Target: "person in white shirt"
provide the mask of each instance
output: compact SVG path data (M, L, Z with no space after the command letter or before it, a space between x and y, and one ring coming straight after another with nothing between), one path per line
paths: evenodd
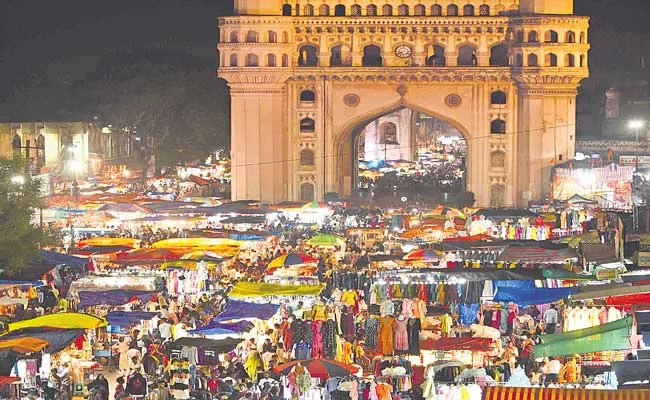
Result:
M550 385L550 383L556 383L557 385L558 381L559 375L561 371L562 365L558 359L556 358L558 357L554 357L549 361L548 366L548 374L547 381Z
M543 318L546 327L544 331L548 334L552 334L555 333L555 329L558 322L558 314L555 304L551 304L549 309L545 311Z
M164 342L170 339L172 335L171 334L171 326L169 322L165 319L162 319L159 325L158 324L158 328L162 341Z

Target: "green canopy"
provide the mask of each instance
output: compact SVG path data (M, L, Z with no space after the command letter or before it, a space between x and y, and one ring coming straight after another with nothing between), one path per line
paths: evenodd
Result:
M555 334L546 335L542 337L543 343L534 347L535 358L557 356L562 356L612 350L623 350L631 348L630 337L630 331L633 323L632 316L619 320L598 326L578 330Z
M320 233L308 240L307 243L312 246L329 246L333 247L338 246L345 246L345 240L341 237L336 235L330 234L324 234Z
M543 269L543 277L551 279L574 280L596 280L596 276L592 275L580 274L574 272L559 268L549 268L547 269Z

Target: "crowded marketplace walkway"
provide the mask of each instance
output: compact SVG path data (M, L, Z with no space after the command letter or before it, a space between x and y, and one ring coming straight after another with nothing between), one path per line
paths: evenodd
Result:
M61 232L60 246L42 250L42 257L15 276L0 276L0 384L3 398L88 399L358 399L369 400L420 399L432 400L531 399L647 399L650 370L644 339L650 328L650 315L643 304L650 302L650 272L639 268L623 252L628 246L617 214L586 203L556 203L525 210L456 209L443 207L391 208L356 208L347 202L284 203L267 207L254 202L224 202L214 198L191 197L191 185L176 183L143 194L88 190L71 209L67 196L54 196L45 214L48 226Z

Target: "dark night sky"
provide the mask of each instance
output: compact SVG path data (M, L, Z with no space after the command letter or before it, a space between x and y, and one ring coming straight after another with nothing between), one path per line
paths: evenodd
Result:
M96 67L98 56L112 50L148 46L167 48L178 48L203 58L205 62L215 64L216 16L228 13L232 6L229 0L3 0L0 6L0 44L2 48L0 60L0 101L11 101L12 94L38 84L46 84L54 80L63 81L74 80ZM612 70L635 69L629 56L641 53L650 54L648 40L642 35L650 35L650 0L576 0L576 13L592 17L592 56L591 61L592 71L603 73ZM612 52L608 49L625 44L625 49Z

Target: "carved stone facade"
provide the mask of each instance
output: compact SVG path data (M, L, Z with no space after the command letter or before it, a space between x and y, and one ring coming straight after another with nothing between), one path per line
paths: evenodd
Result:
M467 187L476 195L477 205L523 205L548 193L550 168L554 161L569 160L575 153L575 100L580 81L588 76L588 18L574 16L572 0L468 0L461 3L445 0L333 0L235 0L236 16L220 18L219 75L230 84L232 100L232 129L233 199L255 198L269 203L302 198L311 193L318 200L327 192L351 194L355 185L358 136L369 122L407 107L446 121L463 133L468 143ZM313 165L304 165L302 152L307 148L313 152Z

